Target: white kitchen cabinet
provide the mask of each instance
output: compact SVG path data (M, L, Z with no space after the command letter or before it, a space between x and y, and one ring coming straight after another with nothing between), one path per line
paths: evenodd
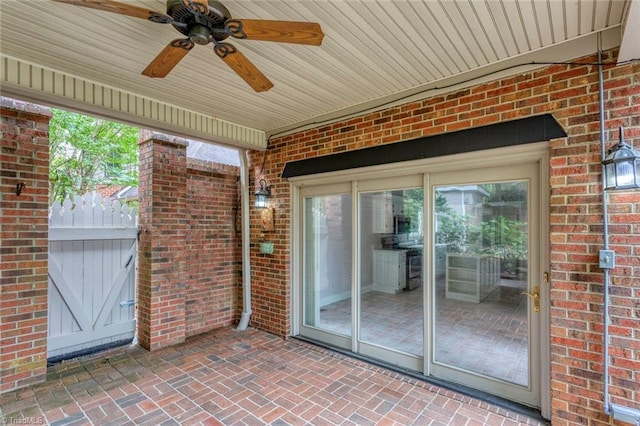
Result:
M404 215L404 201L402 191L394 191L390 192L383 192L372 195L372 233L379 233L409 232L406 230L402 230L394 229L394 219L398 217L402 218Z
M454 254L446 254L446 298L473 302L478 303L499 285L500 279L500 260L495 257L489 256Z
M393 233L393 205L391 193L380 193L372 197L372 233Z
M388 293L397 293L403 290L406 286L406 250L373 250L373 290Z

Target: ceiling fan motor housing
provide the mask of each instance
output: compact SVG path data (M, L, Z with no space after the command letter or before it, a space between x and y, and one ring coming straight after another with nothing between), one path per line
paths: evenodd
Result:
M205 45L211 41L210 37L217 41L225 40L229 35L224 28L224 23L231 18L231 14L222 4L214 0L208 0L208 10L206 14L201 14L193 11L181 0L167 0L167 14L179 25L173 25L177 30L189 38L195 43Z
M196 24L191 27L189 34L189 38L195 43L201 45L206 45L210 42L209 38L210 32L206 26L198 24Z

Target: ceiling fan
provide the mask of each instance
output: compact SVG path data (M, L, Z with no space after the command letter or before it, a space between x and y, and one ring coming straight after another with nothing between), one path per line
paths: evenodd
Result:
M167 0L167 13L163 14L149 9L112 0L52 0L58 2L91 8L148 20L158 23L170 24L187 38L174 39L155 57L141 74L154 78L164 78L196 44L203 45L214 43L214 52L235 72L257 92L266 91L273 87L273 83L233 45L223 41L230 36L240 39L280 42L319 46L324 36L319 24L307 22L243 19L232 19L229 10L219 2L214 0Z

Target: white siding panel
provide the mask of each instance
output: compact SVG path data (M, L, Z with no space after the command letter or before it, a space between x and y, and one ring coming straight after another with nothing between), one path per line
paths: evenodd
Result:
M485 64L496 59L492 52L481 25L480 26L474 14L474 9L464 2L445 2L443 4L450 23L459 37L459 41L463 41L465 48L463 52L473 67Z
M626 2L623 0L610 0L610 8L608 12L608 18L606 23L606 27L618 25L622 20L625 4Z
M538 0L532 3L538 33L540 40L541 46L550 46L553 42L553 35L551 19L549 11L550 11L550 6L548 1Z
M381 91L388 92L398 89L392 80L385 78L388 68L379 59L387 54L376 46L367 44L361 29L358 28L351 15L345 15L344 11L334 9L334 4L326 3L311 3L305 6L321 21L331 25L341 26L342 30L330 35L331 39L326 41L326 47L322 49L327 52L327 59L334 58L337 66L335 75L341 75L345 72L340 70L340 64L347 69L362 68L362 73L359 73L359 77L380 88ZM356 87L363 83L356 82ZM350 93L349 89L346 93Z
M565 21L564 23L566 28L565 30L566 38L571 39L577 37L580 33L580 24L581 16L580 14L581 6L579 1L563 1L562 3L565 9Z
M379 14L384 13L384 19L389 23L391 32L394 38L394 42L399 49L394 53L404 55L411 65L413 70L414 77L420 82L433 80L436 76L434 73L434 63L432 60L432 55L427 55L428 51L425 47L420 34L414 26L406 24L407 17L397 2L383 2L378 4L378 7L382 9Z
M444 46L457 65L458 71L475 67L478 63L473 58L469 56L466 46L456 28L454 28L453 24L447 13L446 6L447 2L438 1L429 3L429 17L432 21L426 25L433 25L437 32L436 36L441 38Z
M502 2L506 17L511 33L511 35L515 42L517 47L518 53L522 53L531 49L529 35L527 29L524 25L519 5L521 3L506 2Z
M611 1L607 0L600 0L595 2L595 5L593 19L593 29L595 30L605 28L607 25L608 18L611 7Z
M469 1L468 5L469 9L467 11L467 3L461 3L461 9L465 15L473 15L473 24L471 30L473 33L482 31L482 36L480 44L482 45L489 62L494 62L507 56L506 49L497 29L495 23L486 3L482 2ZM464 4L464 10L462 7Z
M411 97L423 87L464 80L482 74L481 68L490 63L490 69L500 68L498 62L537 61L548 59L569 60L585 52L579 36L620 25L625 0L348 0L288 0L268 1L224 0L233 17L319 22L326 36L321 47L242 40L228 40L248 57L276 86L268 92L254 93L245 82L211 52L210 47L196 46L165 79L149 79L140 73L169 41L179 36L173 27L107 12L49 1L0 1L3 64L1 81L4 95L33 99L183 137L253 149L265 149L267 133L286 131L313 122L378 107L389 101ZM126 0L131 4L163 12L167 4L162 0Z
M91 109L109 110L121 115L131 116L130 121L142 126L155 121L157 128L163 128L168 124L179 131L200 135L200 139L225 142L229 131L224 135L212 134L206 130L210 123L221 121L213 117L206 117L194 112L178 108L115 89L98 85L94 83L50 70L45 70L35 65L22 62L13 58L2 56L3 65L1 81L5 90L14 86L18 91L34 92L34 97L39 95L47 97L53 101L57 98L66 99L60 103L73 105L80 110ZM245 136L242 140L234 140L239 145L260 149L266 147L266 140L264 132L229 122L225 122L227 127L237 127L243 130L237 133ZM171 111L170 120L166 120L166 115L157 119L151 114L152 108L144 108L145 101L150 105L155 104ZM198 121L207 123L207 126L197 125ZM92 96L95 92L103 96ZM34 80L33 75L40 76Z
M548 3L550 20L551 24L552 37L552 41L555 42L562 40L566 38L566 29L565 22L566 18L565 13L566 10L563 6L565 2L549 0Z
M513 32L512 25L510 21L511 17L508 15L506 10L502 3L498 1L489 1L487 5L495 24L495 27L499 34L508 56L512 56L520 53L520 51Z
M594 14L593 14L596 4L596 0L581 0L579 7L580 13L579 30L580 34L584 34L588 33L592 31L594 27Z
M456 66L455 64L447 54L440 41L434 34L431 28L423 24L423 20L424 14L418 13L416 9L420 4L409 2L401 2L396 5L401 12L405 20L409 23L408 27L413 29L413 35L410 35L411 41L425 58L425 62L428 68L424 71L432 74L434 79L441 78L451 72ZM424 25L425 29L419 29Z

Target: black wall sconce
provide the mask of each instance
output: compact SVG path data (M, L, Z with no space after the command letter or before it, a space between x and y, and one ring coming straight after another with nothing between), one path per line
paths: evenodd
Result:
M605 179L605 190L610 190L631 189L640 188L640 154L624 141L623 127L620 127L620 142L610 150L602 163L604 167Z
M16 195L19 196L20 196L22 192L26 186L27 185L23 182L20 182L16 184Z
M260 187L255 193L255 207L261 209L267 207L267 202L271 195L271 186L267 186L265 179L260 179L259 183Z

